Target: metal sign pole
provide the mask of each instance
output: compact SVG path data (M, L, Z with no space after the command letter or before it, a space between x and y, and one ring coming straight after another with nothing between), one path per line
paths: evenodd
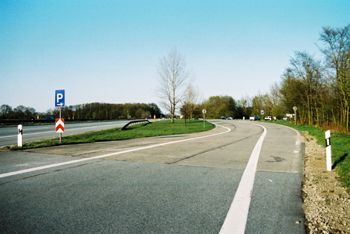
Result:
M204 124L204 130L205 128L205 113L203 114L204 116L203 120Z
M295 113L294 114L294 120L296 126L296 121L297 107L295 106L294 105L293 109Z
M204 127L205 129L205 119L206 109L203 109L202 111L203 115L203 119Z
M59 109L59 119L58 121L62 122L61 119L62 119L61 114L61 110L64 106L65 108L65 90L55 90L55 107L58 107ZM59 132L59 143L63 142L62 141L62 132ZM64 128L63 128L59 131L64 131Z
M63 142L62 141L62 134L60 131L59 136L59 143ZM59 111L60 109L59 114L59 119L61 119L61 110L62 106L61 108L60 106Z

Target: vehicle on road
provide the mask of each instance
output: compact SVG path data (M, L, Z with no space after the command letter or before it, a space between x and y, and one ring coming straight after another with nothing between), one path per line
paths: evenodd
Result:
M271 116L267 116L263 119L265 119L265 121L272 121L272 117Z
M250 121L261 120L259 119L261 118L256 115L250 117Z
M221 119L226 120L226 117L224 116L222 116Z
M55 120L55 118L51 116L46 116L48 117L44 117L43 120L53 120L51 121Z
M283 119L283 121L288 121L288 118L290 117L284 116Z

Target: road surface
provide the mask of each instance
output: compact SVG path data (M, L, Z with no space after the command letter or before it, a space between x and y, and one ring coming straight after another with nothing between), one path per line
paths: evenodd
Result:
M103 122L81 123L77 123L73 124L65 123L65 131L62 136L81 133L106 129L110 128L121 127L130 121L112 121L110 122ZM23 142L26 142L38 140L58 137L58 133L55 132L55 124L50 125L43 125L23 126ZM17 144L17 131L18 127L4 127L0 129L0 147L2 146L13 145Z
M303 175L303 147L297 139L298 134L295 130L279 125L261 122L213 120L219 126L210 132L169 136L165 136L109 142L54 147L22 151L0 151L0 232L18 233L305 233L301 194L301 186Z

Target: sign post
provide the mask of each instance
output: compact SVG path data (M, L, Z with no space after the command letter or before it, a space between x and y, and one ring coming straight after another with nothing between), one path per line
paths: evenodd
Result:
M296 114L297 108L295 105L293 108L294 112L294 116L295 126L296 124L296 116L297 112Z
M207 111L205 110L207 109L203 109L202 111L203 115L203 119L204 127L205 129L205 115Z
M56 126L55 128L57 133L59 133L60 141L59 140L60 144L62 140L62 133L64 133L64 119L58 118L60 119L56 119Z
M60 133L59 134L59 142L61 143L62 138L62 134L64 131L64 121L61 117L61 111L62 107L65 107L65 90L55 90L55 107L58 107L59 109L59 119L56 119L56 132ZM57 131L57 124L58 120L62 120L63 127L62 130Z

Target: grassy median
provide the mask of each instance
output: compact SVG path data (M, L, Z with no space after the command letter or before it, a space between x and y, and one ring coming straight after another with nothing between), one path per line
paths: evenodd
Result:
M350 191L350 134L341 132L331 132L331 140L332 160L333 168L338 172L341 181L346 188ZM321 128L304 125L294 125L287 121L277 121L278 124L282 124L296 129L301 132L306 131L317 140L318 144L319 144L325 147L325 130L321 129ZM326 153L325 156L326 158Z
M16 146L4 147L12 150L27 149L60 145L84 143L90 143L100 141L108 141L128 139L137 138L157 136L167 135L182 134L206 131L214 128L216 126L206 121L205 129L203 125L203 121L195 120L187 120L186 127L183 120L176 120L172 124L169 119L163 121L159 121L155 123L143 123L137 124L130 126L125 130L121 131L121 128L116 128L74 135L66 136L63 135L61 144L59 141L59 137L55 138L44 140L30 142L22 144L24 146L20 148Z

